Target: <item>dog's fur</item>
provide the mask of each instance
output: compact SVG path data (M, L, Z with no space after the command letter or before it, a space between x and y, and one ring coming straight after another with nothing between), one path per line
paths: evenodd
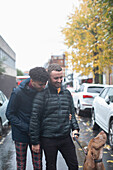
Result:
M94 160L101 160L103 156L103 148L105 144L107 139L107 135L103 132L105 131L101 131L96 137L91 139L89 142L87 150L87 154L85 158L83 169L84 170L105 170L105 168L103 162L97 162Z

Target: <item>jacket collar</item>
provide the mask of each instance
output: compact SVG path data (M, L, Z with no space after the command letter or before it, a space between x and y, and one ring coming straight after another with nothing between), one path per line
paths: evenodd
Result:
M57 93L57 88L56 88L53 86L52 85L49 81L48 83L48 86L47 86L49 89L51 93L56 93L57 95L58 91ZM61 86L61 90L60 92L61 94L64 90L63 86Z

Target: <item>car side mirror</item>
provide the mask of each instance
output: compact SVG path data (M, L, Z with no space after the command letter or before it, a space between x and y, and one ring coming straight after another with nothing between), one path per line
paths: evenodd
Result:
M0 100L0 106L4 105L3 104L2 100L1 102Z
M109 96L109 101L112 102L113 102L113 96L111 96L113 95Z
M105 100L107 104L110 104L110 102L113 102L113 96L107 96L109 97Z

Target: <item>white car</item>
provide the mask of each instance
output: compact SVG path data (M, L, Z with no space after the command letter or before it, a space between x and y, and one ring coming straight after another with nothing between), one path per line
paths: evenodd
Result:
M92 129L97 129L99 125L108 135L108 138L110 146L113 148L113 85L109 85L103 89L99 96L95 97L94 102L93 100L92 116Z
M2 132L3 126L7 124L8 122L8 121L5 114L7 108L8 102L9 101L5 95L1 90L0 92L0 135L2 135Z
M70 92L73 98L74 94L75 96L76 91L74 87L67 87L66 90L67 88Z
M101 91L105 86L106 85L100 84L95 84L87 83L83 83L80 87L80 88L73 97L74 105L74 106L76 110L76 114L78 115L82 112L88 112L90 111L91 113L92 104L95 97L95 96L99 95Z

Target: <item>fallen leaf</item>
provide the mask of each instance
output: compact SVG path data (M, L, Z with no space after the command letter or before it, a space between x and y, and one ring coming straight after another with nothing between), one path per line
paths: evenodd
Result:
M79 168L83 168L83 166L79 166Z
M113 163L113 160L107 160L107 163Z
M111 149L110 145L105 145L104 148L110 150Z

